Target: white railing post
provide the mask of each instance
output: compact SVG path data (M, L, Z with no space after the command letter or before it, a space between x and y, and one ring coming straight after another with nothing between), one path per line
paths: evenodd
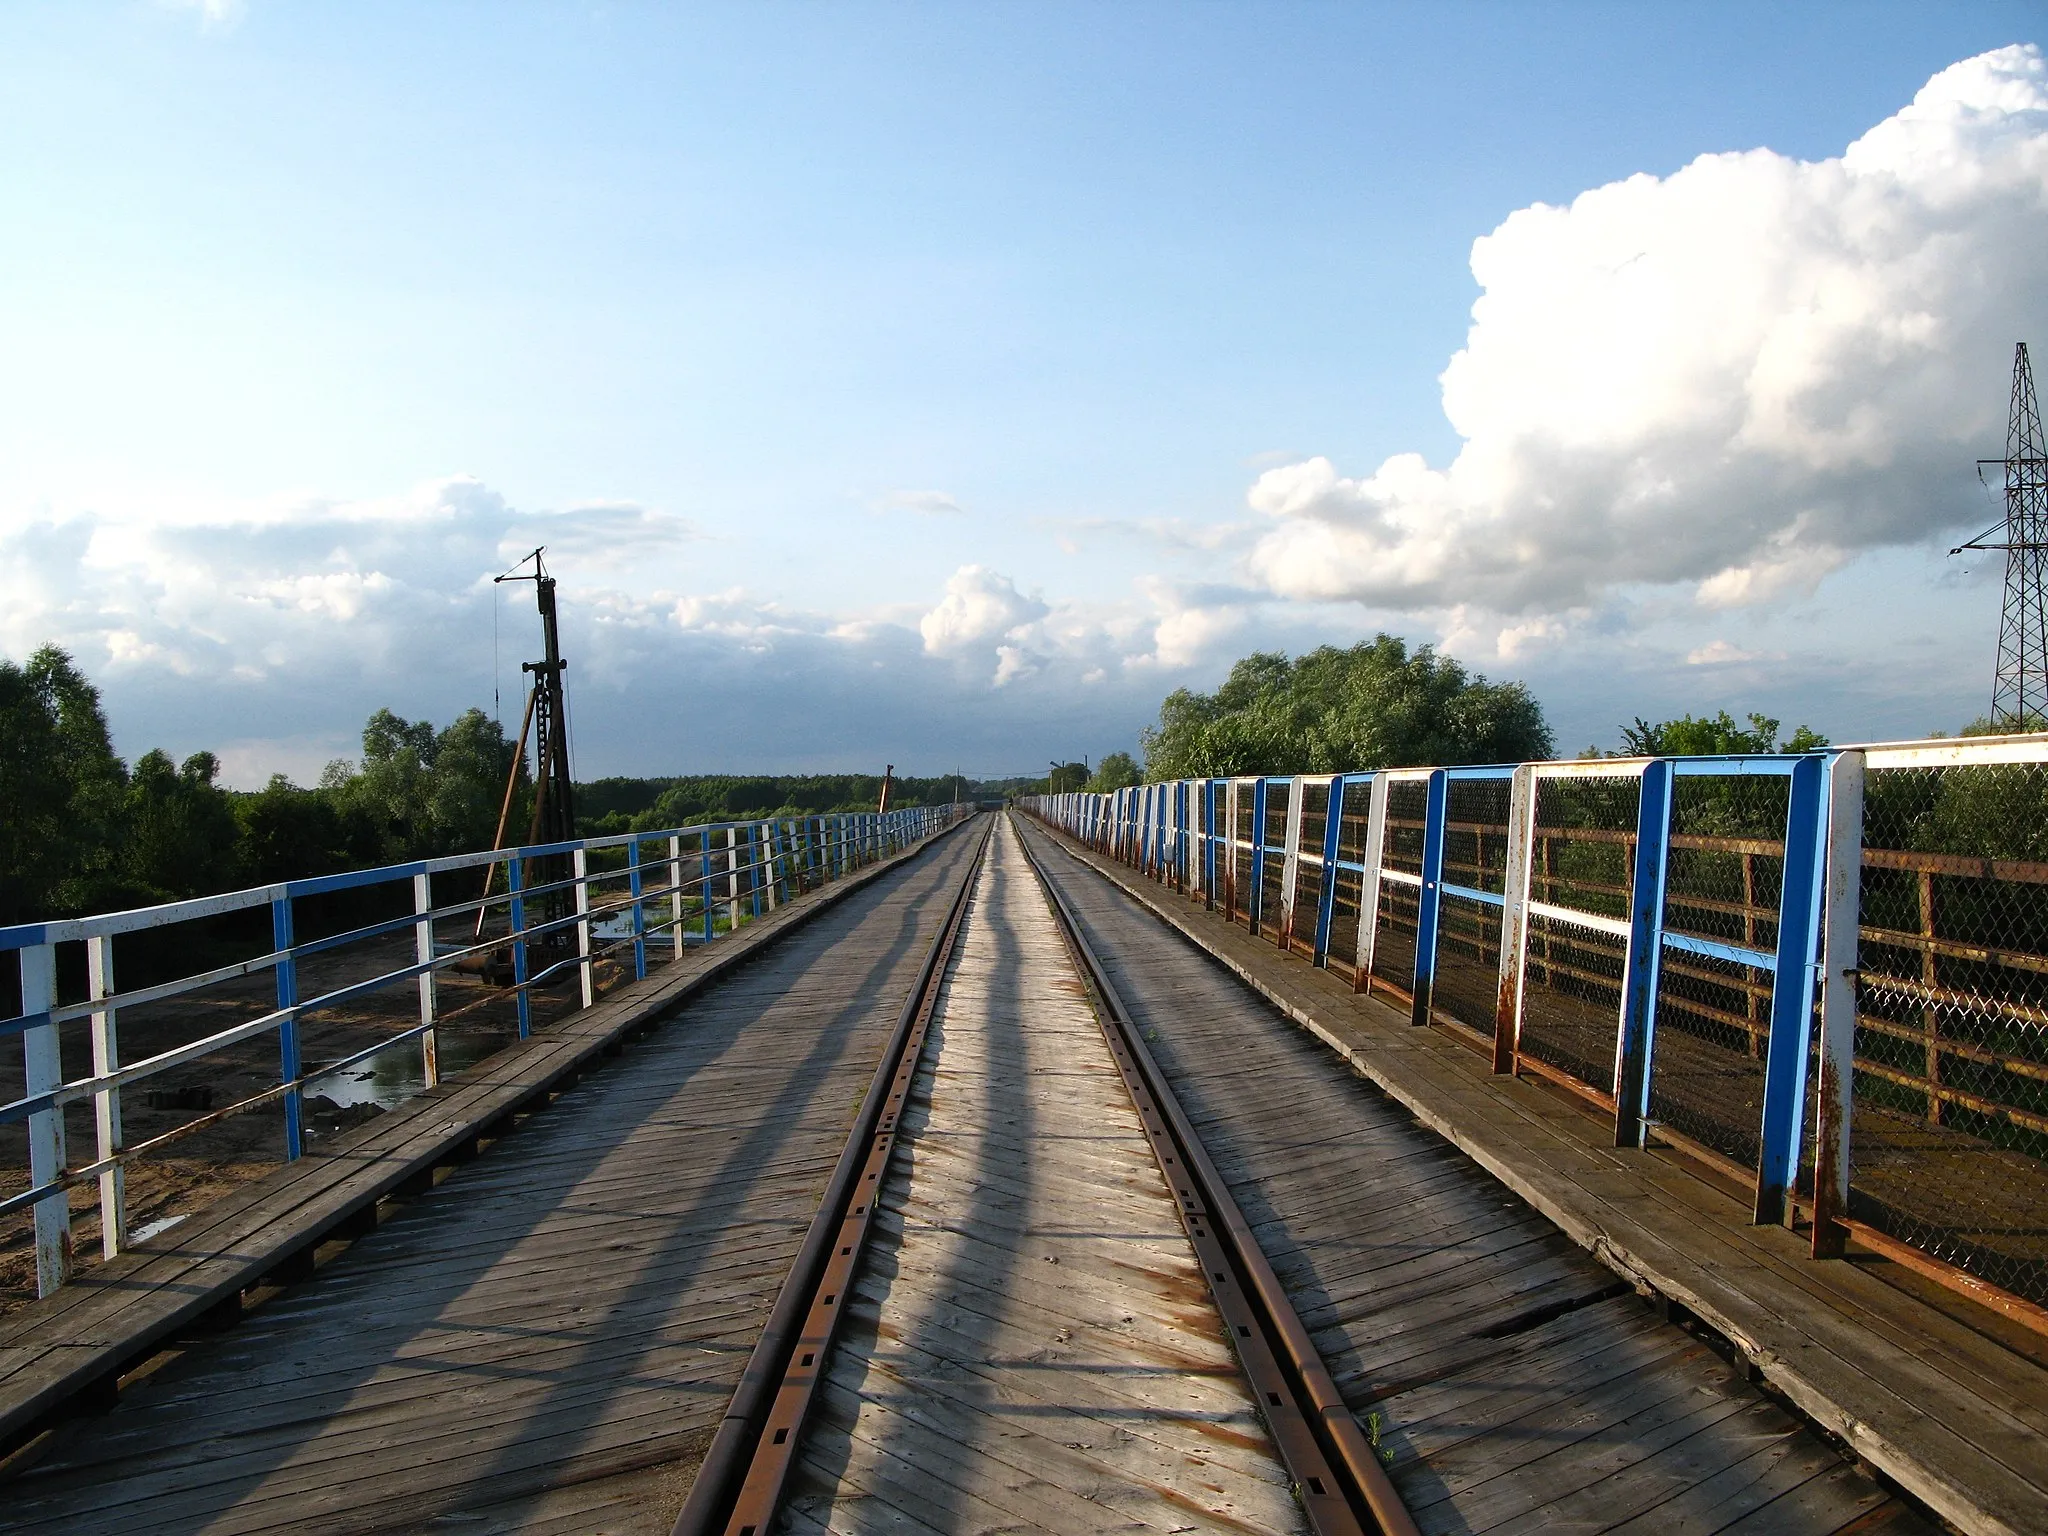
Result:
M1864 752L1850 749L1836 754L1830 763L1821 1006L1821 1044L1814 1183L1813 1256L1841 1257L1846 1233L1839 1220L1849 1212L1854 1096L1854 1052L1859 996L1860 893L1863 857Z
M1514 1073L1525 971L1528 924L1527 904L1533 866L1535 765L1526 763L1517 766L1512 777L1504 878L1493 1058L1493 1071L1498 1074Z
M572 851L572 867L575 880L575 909L578 919L575 925L578 947L582 1002L584 1008L591 1008L596 1001L590 913L588 850L580 846Z
M1355 951L1357 963L1354 978L1354 992L1369 992L1374 946L1376 941L1385 830L1391 781L1384 770L1373 774L1369 801L1365 845L1361 851L1362 866L1358 936Z
M735 930L740 926L741 916L739 870L739 832L736 825L728 825L726 829L726 875L729 928Z
M49 1296L68 1282L71 1267L72 1249L68 1191L61 1190L34 1204L38 1296ZM47 1185L61 1177L66 1167L65 1132L61 1107L30 1114L28 1122L31 1185ZM59 1025L48 1022L23 1031L25 1094L34 1095L53 1091L63 1084ZM55 944L22 947L19 956L22 1014L48 1014L54 1005Z
M683 892L682 867L682 835L676 834L668 838L669 848L668 872L671 890L670 897L672 960L681 960L685 951L684 932L685 900Z
M420 1037L424 1086L430 1089L439 1083L437 1031L433 1028L437 1015L437 972L431 968L435 955L435 946L431 896L431 876L423 872L413 877L415 912L418 917L415 927L415 963L429 968L421 971L417 979L419 1016L423 1031Z
M1307 782L1301 775L1296 775L1291 783L1282 852L1281 893L1281 908L1277 938L1282 947L1290 946L1293 936L1303 811Z
M125 1170L117 1163L98 1175L103 1258L113 1259L127 1244L125 1213ZM105 1164L118 1156L124 1145L120 1090L116 1087L98 1090L94 1095L97 1160ZM119 1068L116 1008L106 1007L94 1010L90 1025L94 1076L104 1077ZM115 994L111 935L99 934L87 940L88 978L91 1001L99 1002Z

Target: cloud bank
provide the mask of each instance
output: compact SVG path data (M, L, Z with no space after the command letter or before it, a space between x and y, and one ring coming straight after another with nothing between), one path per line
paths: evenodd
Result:
M1441 376L1445 411L1465 444L1447 468L1398 454L1365 478L1347 478L1322 457L1264 472L1248 498L1272 523L1249 558L1254 576L1281 597L1348 600L1410 612L1470 606L1506 615L1569 613L1629 584L1684 583L1705 608L1742 607L1803 590L1862 552L1924 540L1981 516L1970 460L2003 449L2004 381L2013 343L2048 310L2048 65L2034 46L2013 46L1961 62L1934 76L1909 105L1830 160L1801 162L1765 149L1703 156L1665 179L1642 174L1583 193L1564 208L1538 204L1517 212L1473 246L1472 270L1482 289L1466 344Z

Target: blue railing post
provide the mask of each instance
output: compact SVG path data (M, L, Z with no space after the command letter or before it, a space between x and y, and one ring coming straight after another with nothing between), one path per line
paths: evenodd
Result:
M1326 966L1334 912L1345 780L1340 773L1332 778L1328 793L1322 852L1322 864L1311 962L1317 967Z
M531 1003L527 985L529 965L525 936L524 881L524 858L516 854L507 860L507 882L509 897L509 921L516 1000L517 1027L520 1039L529 1038L531 1033Z
M1427 780L1425 822L1412 992L1411 1025L1422 1026L1430 1023L1437 952L1447 808L1447 777L1444 769L1433 770Z
M1759 1224L1787 1224L1790 1216L1789 1192L1797 1174L1804 1117L1816 971L1826 872L1826 783L1823 758L1814 755L1794 763L1789 788L1776 963L1773 983L1754 1221Z
M296 1013L288 1011L281 1018L279 1032L281 1082L289 1085L283 1096L285 1131L285 1154L287 1161L300 1159L303 1151L303 1113L302 1092L296 1085L301 1075L300 1040ZM278 956L275 972L276 1000L280 1010L295 1010L298 1003L292 905L289 893L272 901L273 947Z
M1650 761L1642 774L1627 954L1615 1072L1616 1147L1641 1147L1646 1143L1649 1087L1662 954L1673 775L1668 759Z
M643 877L639 837L635 836L628 842L629 872L629 890L632 901L632 923L635 979L645 979L646 971L645 918L643 896Z

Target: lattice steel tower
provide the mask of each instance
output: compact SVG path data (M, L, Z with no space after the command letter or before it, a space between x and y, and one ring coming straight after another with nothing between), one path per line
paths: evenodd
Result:
M2005 520L1959 549L2004 549L2007 559L1991 718L2024 729L2048 729L2048 454L2027 347L2022 341L2016 347L2009 411L2007 453L2003 460L1981 460L2004 470ZM1999 542L1985 542L1993 533L2004 534Z

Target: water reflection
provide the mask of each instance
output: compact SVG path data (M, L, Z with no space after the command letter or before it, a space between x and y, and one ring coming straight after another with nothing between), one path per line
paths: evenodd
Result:
M324 1098L341 1109L365 1103L388 1111L424 1089L421 1051L418 1041L401 1042L348 1069L315 1078L306 1085L307 1098ZM437 1043L442 1078L448 1079L516 1040L514 1031L443 1031Z

